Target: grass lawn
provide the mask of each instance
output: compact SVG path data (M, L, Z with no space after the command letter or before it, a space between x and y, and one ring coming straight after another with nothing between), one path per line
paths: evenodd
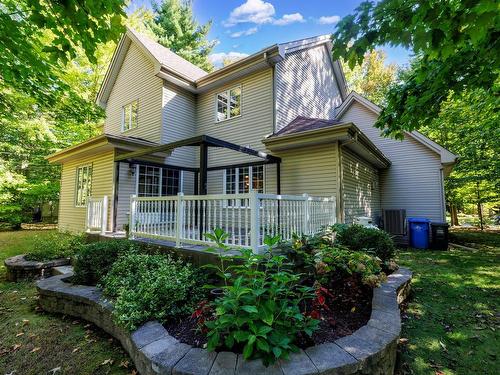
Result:
M399 253L399 263L412 269L414 273L412 298L408 301L404 319L402 337L408 340L406 344L401 345L401 361L399 374L500 374L499 348L500 344L500 233L453 232L453 241L459 244L478 247L474 251L459 249L444 252L432 251L405 250Z
M34 282L11 283L5 281L5 268L3 262L5 258L22 253L33 243L35 234L43 236L49 231L19 231L17 232L0 232L0 375L12 373L16 375L33 374L47 374L51 369L61 368L54 374L133 374L133 364L118 342L93 325L72 318L43 313L37 309L37 296Z

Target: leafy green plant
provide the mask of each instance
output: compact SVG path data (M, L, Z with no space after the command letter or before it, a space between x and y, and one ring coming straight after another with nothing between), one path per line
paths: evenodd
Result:
M118 257L127 253L137 251L137 246L130 241L126 240L112 240L92 243L82 246L75 255L74 262L74 270L73 283L88 285L95 285L107 274Z
M46 236L36 236L33 248L30 252L26 254L25 259L32 261L47 261L60 258L68 258L73 256L76 251L85 243L84 235L74 235L67 233L53 232Z
M170 256L130 253L119 258L113 265L109 273L102 279L100 284L103 288L104 294L114 300L114 308L113 313L118 323L131 330L150 320L166 321L171 318L178 318L191 313L204 296L202 285L204 279L200 272L189 264L185 264L179 260L173 260Z
M218 267L218 272L224 281L223 294L211 304L215 312L213 319L206 321L209 351L219 348L242 350L244 359L261 358L266 366L280 359L287 359L290 352L298 350L294 343L301 332L310 336L317 329L319 321L302 312L299 306L305 306L305 301L314 298L314 288L300 285L300 275L293 272L285 256L274 254L275 247L280 241L279 237L265 237L265 243L268 248L267 254L258 255L247 249L241 250L241 255L233 257L243 263L228 262L227 257L221 256L221 263ZM217 249L225 253L228 249L224 243L225 233L219 229L211 237L217 244Z
M341 245L345 246L351 250L356 251L363 251L374 255L380 258L384 263L394 257L396 248L392 239L387 232L373 228L369 228L355 224L344 227L337 231L336 242Z

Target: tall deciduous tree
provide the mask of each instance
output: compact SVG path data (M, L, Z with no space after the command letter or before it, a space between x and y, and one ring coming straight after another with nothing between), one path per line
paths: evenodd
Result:
M14 90L29 96L36 101L37 106L50 108L72 89L61 80L58 74L59 69L77 56L77 49L80 48L91 63L95 63L97 46L110 40L117 40L123 30L122 24L124 0L64 1L36 0L3 0L0 5L0 113L4 118L15 112L16 103L12 101L9 91Z
M380 50L373 50L366 53L361 64L358 64L352 69L344 64L344 71L349 89L355 91L380 106L383 106L385 97L390 87L395 82L397 70L397 65L393 64L386 64L386 55L384 51Z
M498 156L500 152L500 113L498 109L499 99L481 88L473 91L467 91L458 96L450 94L441 106L440 115L430 123L422 126L421 131L451 151L459 155L460 159L454 170L446 182L447 202L451 212L456 212L456 208L463 208L464 204L475 202L480 219L481 228L483 224L483 205L487 203L500 203L500 160ZM453 221L457 221L452 216Z
M148 23L151 29L157 37L158 42L189 61L203 69L209 71L214 69L208 58L216 42L208 40L208 35L211 25L211 21L201 26L195 19L192 10L192 2L188 0L164 0L159 4L153 4L153 8L155 12L155 17L153 21Z
M345 58L352 67L363 60L364 54L375 47L387 44L401 46L413 50L418 57L417 61L405 79L390 89L387 96L387 102L377 124L386 134L400 136L403 130L412 130L418 128L423 121L432 121L439 113L442 103L449 97L449 93L458 95L467 90L481 89L492 92L498 90L500 60L498 52L500 45L500 14L497 1L491 0L440 1L428 0L383 0L379 1L364 1L353 14L345 17L338 23L333 35L335 57Z

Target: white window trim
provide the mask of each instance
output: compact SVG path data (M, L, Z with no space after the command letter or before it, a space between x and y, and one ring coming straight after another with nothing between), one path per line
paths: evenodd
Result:
M93 165L91 162L90 164L86 164L80 165L76 167L75 181L74 188L74 207L82 208L83 207L87 207L88 203L88 198L91 197L92 190L93 176ZM85 204L79 204L77 203L78 191L78 177L79 175L78 170L82 168L90 168L91 170L91 184L90 188L88 192L87 199L85 200Z
M139 196L139 182L140 166L142 166L138 164L134 167L136 168L135 173L135 194L138 198ZM151 167L160 169L159 191L159 193L156 197L161 197L162 190L163 186L163 169L169 169L168 167L150 166ZM179 170L179 184L178 188L179 192L183 192L184 184L183 182L184 178L184 172L183 170ZM143 166L147 167L147 164Z
M215 93L215 123L220 123L224 122L241 117L242 115L243 92L241 83L237 85L233 86L225 90L219 91ZM235 89L237 88L241 89L240 90L240 114L236 116L231 117L230 115L230 111L228 110L229 117L222 120L218 120L218 95L222 93L226 93L228 97L228 104L229 106L230 92L230 91Z
M125 133L138 128L138 120L139 115L138 111L139 107L139 99L135 99L122 106L121 117L121 133ZM125 121L125 108L130 105L131 105L136 102L137 102L137 125L128 129L124 129ZM130 113L130 124L132 119L131 117L132 115L132 110Z
M241 168L248 168L245 166L240 167L236 167L235 182L236 194L240 194L239 189L239 174ZM227 168L223 170L223 194L227 194L227 169L233 169L231 168ZM257 166L248 166L249 170L249 179L250 177L249 186L249 192L253 192L253 167ZM250 208L247 206L241 206L241 199L236 200L237 205L229 205L227 200L224 201L224 207L228 207L233 208L231 207ZM266 170L265 165L258 165L261 166L263 170L263 194L266 190Z

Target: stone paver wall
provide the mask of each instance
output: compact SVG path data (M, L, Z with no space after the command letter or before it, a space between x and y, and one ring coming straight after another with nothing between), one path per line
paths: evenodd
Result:
M15 282L24 279L31 279L46 276L51 276L51 270L55 267L69 265L71 260L68 258L64 258L41 262L37 261L29 261L25 259L25 255L18 255L7 259L3 262L7 270L6 280Z
M72 274L56 276L38 281L39 303L44 310L79 317L92 322L119 340L134 362L135 366L142 375L173 374L183 375L274 374L297 375L334 374L394 374L397 344L401 328L399 305L408 295L412 273L407 269L402 268L388 277L388 281L374 290L371 318L367 324L352 334L332 342L314 346L292 354L288 361L281 361L266 368L260 360L244 361L241 355L229 352L211 352L182 343L170 335L161 324L155 321L148 322L135 331L131 333L116 325L112 318L112 304L104 298L98 288L71 284L64 281Z

